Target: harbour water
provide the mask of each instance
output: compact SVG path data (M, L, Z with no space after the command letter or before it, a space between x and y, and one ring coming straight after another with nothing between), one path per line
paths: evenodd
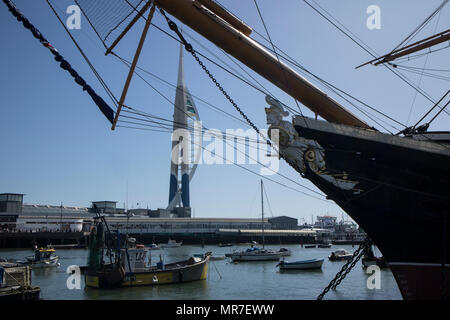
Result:
M41 298L51 300L119 299L148 300L285 300L311 300L316 298L335 276L345 262L330 262L327 258L331 251L342 248L352 252L358 247L346 246L332 246L332 248L302 248L298 245L281 245L291 250L292 255L284 259L290 261L320 258L325 258L321 271L298 271L280 272L276 266L277 262L246 262L234 263L227 260L211 261L207 280L181 284L106 290L84 289L84 279L81 280L81 289L68 289L67 280L69 276L66 272L67 268L72 265L85 266L88 252L86 249L57 250L56 254L60 256L60 267L33 270L32 277L33 285L41 286ZM367 282L369 276L358 262L354 269L350 272L335 291L330 290L323 299L344 300L400 300L401 296L394 278L389 269L380 271L380 289L368 289ZM210 251L216 256L222 256L235 249L242 250L249 246L220 247L216 246L184 245L178 248L152 251L152 264L156 263L161 253L166 263L185 259L189 256ZM3 249L0 253L0 258L21 259L32 254L31 250ZM265 246L277 250L280 246Z

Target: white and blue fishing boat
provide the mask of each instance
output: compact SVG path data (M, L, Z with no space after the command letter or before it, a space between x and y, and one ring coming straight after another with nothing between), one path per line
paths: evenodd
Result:
M22 264L31 266L33 268L43 268L59 266L59 256L55 255L55 250L51 248L36 248L33 256L30 256L26 258L27 261L22 263Z
M317 269L321 269L324 259L311 259L309 260L297 261L293 262L289 262L282 260L276 265L281 269L279 270L304 270Z

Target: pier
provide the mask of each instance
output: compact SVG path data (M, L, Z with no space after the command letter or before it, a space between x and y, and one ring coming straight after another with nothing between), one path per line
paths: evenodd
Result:
M57 246L66 245L75 245L78 247L86 247L89 234L88 232L0 232L0 248L30 248L34 245L42 246L53 245Z

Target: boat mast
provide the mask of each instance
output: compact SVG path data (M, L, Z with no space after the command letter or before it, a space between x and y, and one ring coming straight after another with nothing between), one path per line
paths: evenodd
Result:
M155 0L156 5L179 20L259 74L316 113L326 120L332 122L369 129L369 125L364 122L316 87L287 65L279 60L259 43L249 37L251 29L223 8L217 9L219 5L215 2L210 0Z
M262 212L262 234L263 250L265 246L264 227L264 211L263 194L263 181L261 178L261 200L262 208L261 206Z

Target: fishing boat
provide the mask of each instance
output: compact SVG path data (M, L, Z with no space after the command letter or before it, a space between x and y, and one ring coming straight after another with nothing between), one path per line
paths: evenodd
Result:
M289 107L270 95L266 96L266 113L270 136L279 135L278 149L280 158L286 161L301 177L310 181L329 199L342 208L372 239L387 260L404 299L450 299L450 294L441 288L450 288L450 239L448 235L450 198L450 132L446 130L429 130L436 117L447 114L449 91L445 90L437 97L431 97L396 71L399 59L408 59L412 54L430 55L434 46L445 43L450 39L450 29L415 42L410 40L441 11L448 1L444 1L407 39L387 54L370 61L369 65L382 65L405 82L428 101L426 106L431 108L414 125L408 126L338 88L306 69L284 53L265 46L252 38L252 28L214 0L176 0L134 1L135 7L123 4L123 16L112 10L103 10L109 5L104 1L75 0L96 32L103 27L101 42L107 47L106 54L110 54L135 23L149 11L144 29L117 110L113 110L76 72L20 12L10 0L3 0L13 15L47 48L91 98L115 130L123 108L130 110L125 104L126 94L139 59L139 55L154 13L157 7L173 33L198 62L232 105L254 129L259 131L202 62L193 46L184 38L172 16L275 85L311 110L316 116L293 115L290 119ZM354 105L369 109L391 125L401 126L401 130L389 132L370 116L365 120L355 115L328 94L331 93ZM301 74L306 74L325 88L326 92L310 82ZM114 32L120 32L120 36L110 41L106 38ZM107 28L102 21L110 21L113 27ZM290 30L289 34L294 34L297 30ZM143 125L137 129L147 129Z
M167 243L163 243L159 244L159 247L162 248L174 248L181 247L182 243L182 241L178 242L174 240L170 239L169 239Z
M263 182L261 179L261 205L262 215L261 222L262 230L261 228L262 234L262 248L259 248L252 244L251 247L243 251L236 251L230 254L229 256L233 262L242 261L274 261L279 260L280 257L288 251L282 250L284 251L276 251L265 249L264 224L264 208L263 193L264 191Z
M344 249L338 249L330 254L330 256L328 257L330 261L338 261L349 260L353 255L353 254Z
M22 263L24 264L29 265L34 269L35 268L45 268L59 266L59 256L55 255L55 250L52 248L35 248L33 256L26 257L26 262Z
M279 270L304 270L317 269L321 269L324 259L312 259L310 260L306 260L291 262L290 262L282 260L276 265L281 269Z
M154 265L151 264L151 250L143 245L138 245L134 247L128 247L127 236L124 240L117 231L114 235L110 232L105 220L98 216L97 221L91 233L89 241L89 249L88 264L84 274L86 287L99 289L125 287L170 284L181 283L199 280L205 280L207 276L209 260L211 256L210 251L201 257L191 257L185 260L165 264L161 254L159 261ZM105 261L103 254L105 250L104 246L108 252L109 261ZM118 247L111 249L111 243L117 243Z

